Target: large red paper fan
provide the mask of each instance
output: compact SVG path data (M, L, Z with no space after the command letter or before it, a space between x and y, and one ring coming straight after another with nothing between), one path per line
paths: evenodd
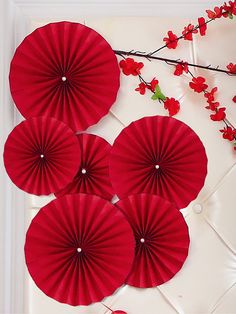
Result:
M37 29L25 38L16 51L11 63L10 74L10 85L11 93L17 107L24 117L41 116L39 115L54 117L64 122L75 130L83 130L99 121L103 116L107 114L111 106L115 102L119 84L119 79L120 73L116 57L111 47L102 36L90 28L78 23L64 22L58 22L49 24Z
M6 170L9 176L16 186L29 193L40 195L47 195L56 191L66 186L74 177L78 169L80 161L80 147L77 139L73 131L65 124L53 118L38 117L26 120L17 125L9 135L4 148L4 161Z
M171 279L181 268L188 254L189 242L188 228L180 211L171 203L156 195L146 194L137 194L119 201L116 205L125 215L132 226L136 241L136 250L134 263L130 274L127 279L127 284L142 288L146 288L159 285Z
M65 188L54 194L58 197L66 194L83 193L94 194L102 197L106 199L111 200L114 194L112 186L110 181L109 174L109 156L111 148L110 144L102 138L98 136L90 134L78 134L77 137L80 144L80 148L81 160L78 172L72 182L68 184Z
M155 116L143 118L132 123L122 131L115 141L110 156L110 175L115 192L122 198L130 194L145 193L157 194L175 203L178 208L184 208L196 197L203 186L207 172L207 156L202 142L193 130L181 121L170 117Z
M113 205L109 202L97 196L82 194L73 194L64 196L53 201L41 209L32 221L27 233L25 247L25 253L27 266L32 277L39 288L47 295L60 302L72 305L87 305L93 302L101 301L105 297L112 294L115 290L123 284L131 268L134 257L134 248L135 244L132 230L124 215Z

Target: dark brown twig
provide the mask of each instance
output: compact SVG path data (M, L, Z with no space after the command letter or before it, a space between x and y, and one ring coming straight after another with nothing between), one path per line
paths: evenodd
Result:
M135 51L114 50L113 50L115 54L122 56L122 57L127 56L132 56L144 58L149 59L157 60L165 62L173 65L178 64L183 64L183 61L179 60L177 60L161 57L153 56L149 54L137 52ZM199 68L207 70L219 72L234 76L236 75L226 70L222 69L221 70L218 66L215 68L210 66L206 66L187 62L188 64L188 66L192 67Z

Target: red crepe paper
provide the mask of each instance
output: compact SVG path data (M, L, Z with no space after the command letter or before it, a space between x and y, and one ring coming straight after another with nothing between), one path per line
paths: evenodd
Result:
M76 174L80 161L80 147L77 139L73 131L65 124L53 118L39 117L23 121L12 130L5 144L4 153L4 161L7 173L16 186L29 193L40 195L47 195L56 191L66 186L73 178Z
M98 136L90 134L79 134L77 136L80 146L80 150L77 155L81 154L81 160L80 164L79 169L75 177L71 183L63 189L55 194L57 197L66 194L83 193L94 194L102 197L106 199L111 200L114 194L114 192L110 181L109 174L109 156L111 148L110 144L102 138Z
M33 116L49 116L54 117L66 123L74 130L83 130L96 123L107 113L116 99L119 83L120 72L116 57L112 49L102 36L95 31L79 23L63 22L49 24L37 29L32 33L26 37L17 49L11 63L10 74L10 85L12 96L19 110L25 118Z
M137 194L119 201L116 205L125 215L132 226L136 241L136 249L135 258L132 270L127 279L127 284L137 287L144 288L152 287L160 285L169 280L180 270L188 254L189 242L188 228L180 211L169 202L156 195L144 194Z
M110 156L110 176L116 194L121 198L130 195L128 194L147 193L158 194L166 199L175 203L178 208L182 208L188 205L192 200L196 198L204 183L207 172L207 159L205 150L203 145L199 138L193 130L181 121L170 117L153 116L140 119L132 123L122 131L115 141Z
M112 294L115 290L123 284L131 268L134 256L134 239L132 229L122 213L113 205L107 201L97 196L82 194L74 194L62 197L53 201L41 209L31 223L26 235L25 252L26 261L28 269L33 279L39 288L48 296L60 302L72 305L87 305L93 302L101 301L105 297Z

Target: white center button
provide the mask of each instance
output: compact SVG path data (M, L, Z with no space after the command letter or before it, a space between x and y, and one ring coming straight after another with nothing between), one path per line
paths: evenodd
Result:
M62 78L63 83L64 82L68 79L64 76Z
M42 158L44 158L44 155L42 154L39 156Z
M87 172L87 171L84 167L81 171L82 174L86 174Z
M156 169L159 169L160 167L157 163L155 166Z
M145 241L144 237L143 239L142 237L140 240L141 243L144 243Z
M77 252L80 253L82 252L82 250L79 246L79 248L77 248Z

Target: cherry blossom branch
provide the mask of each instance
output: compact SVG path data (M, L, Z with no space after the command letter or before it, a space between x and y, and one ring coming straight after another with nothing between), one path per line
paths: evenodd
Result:
M156 60L162 61L168 64L180 64L184 63L180 60L176 60L162 57L153 56L149 54L145 53L142 53L134 51L115 50L113 50L115 54L116 54L123 57L124 59L124 56L134 56L148 59L150 61L151 59ZM222 69L221 69L218 67L214 67L201 65L192 63L188 63L189 66L192 67L199 68L212 71L221 72L230 75L236 75L236 73L233 73L229 71Z
M212 19L210 19L204 22L203 24L199 25L199 24L194 27L193 29L186 32L185 35L182 35L178 37L174 40L171 40L168 42L172 43L176 41L178 41L185 38L185 36L191 33L196 30L201 29L199 28L203 26L201 25L206 25L211 22L215 20L213 17ZM149 52L149 56L151 56L162 50L167 47L167 43L161 47L150 53Z
M199 93L203 93L205 98L207 99L207 104L208 104L205 108L215 113L210 115L211 120L220 122L220 121L224 122L225 126L225 128L219 131L223 134L223 138L228 140L231 141L236 141L236 129L232 123L230 122L226 116L226 107L220 107L220 103L216 101L215 100L215 93L219 90L215 86L210 92L208 89L205 78L201 77L195 77L192 73L188 68L187 63L185 63L185 66L182 66L182 70L178 69L177 70L177 75L181 75L184 72L190 74L192 78L192 82L189 83L190 88L194 90L195 92ZM234 150L236 150L236 142L234 142ZM176 72L175 70L175 74L176 76Z

